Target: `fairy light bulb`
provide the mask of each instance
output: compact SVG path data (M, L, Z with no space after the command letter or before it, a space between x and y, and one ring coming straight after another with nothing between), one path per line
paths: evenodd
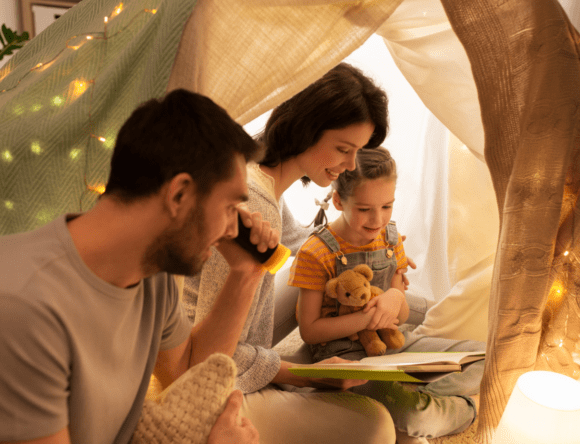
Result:
M30 148L33 153L38 155L42 153L43 151L43 150L38 141L35 141L31 143L31 148Z
M112 14L111 13L111 18L113 18L120 14L123 10L124 6L123 3L120 3L120 4L116 6Z
M90 185L88 186L87 187L88 190L102 195L105 191L106 189L105 185L101 184L93 186Z
M13 158L13 157L10 151L9 150L5 150L1 153L1 157L4 162L8 163L12 162Z
M569 251L565 251L563 254L565 257L569 255Z

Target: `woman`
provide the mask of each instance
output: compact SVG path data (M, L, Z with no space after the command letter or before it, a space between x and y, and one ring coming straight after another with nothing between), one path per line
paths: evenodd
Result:
M388 133L387 95L359 70L343 62L308 87L273 110L260 139L266 145L266 155L260 163L248 165L249 200L247 204L251 212L260 212L263 218L282 233L282 243L295 253L311 231L295 222L282 197L283 192L300 178L305 185L312 181L322 187L329 186L343 171L355 169L355 158L358 150L379 147ZM367 398L348 393L337 394L284 392L269 384L287 384L294 387L331 387L337 384L342 390L358 384L362 381L318 380L292 375L288 370L290 363L281 360L278 354L271 349L274 326L274 277L268 273L264 276L256 293L234 356L238 369L237 387L245 393L244 411L258 430L263 442L394 442L394 430L390 416L384 408ZM193 322L197 325L207 315L228 273L227 263L215 250L200 275L185 280L184 303ZM293 421L289 412L294 412L309 421Z

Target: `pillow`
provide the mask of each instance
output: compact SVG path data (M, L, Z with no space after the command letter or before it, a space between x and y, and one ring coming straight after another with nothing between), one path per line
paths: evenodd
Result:
M178 444L185 443L198 444L205 443L214 424L219 415L223 412L226 401L233 389L237 372L234 361L230 357L217 353L212 355L205 361L191 368L166 389L155 400L145 399L141 416L130 444L158 444L173 443Z

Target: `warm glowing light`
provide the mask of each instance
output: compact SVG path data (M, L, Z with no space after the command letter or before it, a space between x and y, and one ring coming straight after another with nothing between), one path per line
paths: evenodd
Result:
M86 36L87 41L88 40L92 40L94 38L91 36Z
M563 254L565 257L569 255L569 251L565 251Z
M18 116L22 114L24 111L24 107L20 106L22 105L16 105L13 110L14 114Z
M107 141L101 141L103 142L103 146L108 149L112 149L114 147L115 141L116 140L115 137L110 137L105 140Z
M105 185L101 184L94 186L88 186L87 188L91 191L95 192L99 194L103 194L104 193L106 188Z
M13 210L14 208L14 203L11 201L7 200L3 202L5 203L4 204L5 208L9 210Z
M68 96L71 101L75 100L83 94L86 90L88 88L89 82L83 79L77 79L70 83L69 87Z
M34 67L37 68L41 68L43 65L43 63L39 63Z
M98 139L99 141L104 143L106 142L106 138L102 137L98 137Z
M42 105L40 104L35 104L31 107L31 111L36 112L40 110L41 108L42 110Z
M44 224L48 223L49 222L53 219L55 215L51 212L48 210L44 209L44 210L39 211L35 216L37 220Z
M106 15L104 18L104 22L105 24L108 23L108 18Z
M9 163L10 162L13 160L13 157L9 150L6 150L2 152L1 156L2 160Z
M580 443L580 434L578 434L578 423L580 419L580 383L572 378L557 373L542 371L533 371L524 374L518 379L495 433L493 444L576 444Z
M82 149L73 149L69 152L69 156L71 160L78 160L79 157L82 151L80 150Z
M116 6L112 14L111 13L111 18L113 18L121 13L123 9L123 3L120 3L120 4Z
M35 141L31 143L31 150L33 153L38 155L42 153L43 151L43 149L41 147L39 142Z
M62 96L56 96L52 98L51 103L51 104L55 106L59 106L63 104L64 102L64 98L63 100Z
M157 9L145 9L145 12L148 12L152 14L156 14L157 13Z

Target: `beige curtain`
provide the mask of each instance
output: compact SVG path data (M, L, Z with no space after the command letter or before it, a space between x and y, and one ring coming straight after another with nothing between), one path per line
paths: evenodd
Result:
M580 181L578 125L580 93L579 37L556 0L529 1L441 0L453 26L469 57L478 91L485 134L485 157L491 173L500 212L500 233L491 292L488 355L482 389L480 432L485 441L490 441L517 379L524 372L536 369L549 369L579 379L580 371L571 354L578 352L580 327L580 273L578 269L580 222L578 195Z
M326 1L297 0L207 0L199 3L186 24L167 90L185 87L206 95L225 108L239 123L244 124L287 99L321 76L362 44L392 13L402 0Z

